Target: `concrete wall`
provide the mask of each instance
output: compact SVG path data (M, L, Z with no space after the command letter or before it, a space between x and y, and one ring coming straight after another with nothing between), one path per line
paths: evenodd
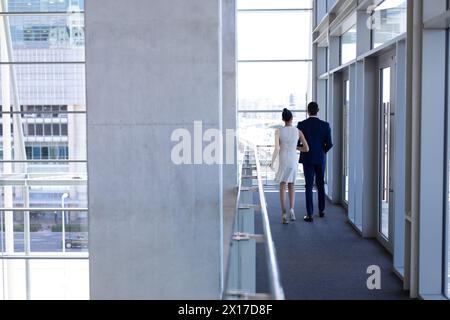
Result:
M205 130L209 128L222 128L221 37L221 1L201 0L91 0L86 2L88 129L89 200L90 210L90 282L92 299L196 299L219 298L221 289L222 241L222 168L218 165L193 165L175 166L171 160L171 149L176 143L171 142L171 133L178 128L187 128L192 134L194 121L201 120Z

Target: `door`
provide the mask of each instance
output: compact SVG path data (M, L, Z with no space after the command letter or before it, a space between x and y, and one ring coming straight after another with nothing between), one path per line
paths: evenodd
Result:
M347 77L344 77L343 94L343 113L342 120L343 118L342 131L343 150L342 159L343 167L342 171L343 175L342 177L343 199L344 205L348 206L349 198L349 145L350 147L349 141L350 125L349 116L350 94L350 82Z
M394 165L395 129L395 117L394 88L395 82L395 56L391 54L387 58L380 60L379 73L379 131L379 204L378 227L378 235L381 241L388 249L392 250L392 246L394 217L394 182L395 172L393 172Z

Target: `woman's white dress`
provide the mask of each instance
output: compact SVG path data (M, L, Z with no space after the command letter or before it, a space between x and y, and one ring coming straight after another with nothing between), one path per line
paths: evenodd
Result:
M295 183L298 169L299 157L297 151L298 142L299 138L299 130L295 127L284 127L276 131L275 146L275 150L273 155L273 159L272 163L274 163L277 157L279 157L279 163L277 171L275 177L276 183Z

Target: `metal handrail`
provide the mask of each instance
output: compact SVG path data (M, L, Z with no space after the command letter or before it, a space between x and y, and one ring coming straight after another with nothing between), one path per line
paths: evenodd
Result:
M228 292L226 292L228 284L232 261L231 256L231 246L228 254L227 267L227 268L224 281L225 285L225 289L222 293L222 299L225 299ZM236 201L235 214L237 215L239 211L240 200L241 196L242 186L241 180L239 177L239 183ZM233 222L232 229L231 229L234 234L236 219L234 219ZM239 167L239 172L242 172L242 164L240 164ZM233 237L231 237L230 241L232 242L233 241Z
M267 263L269 274L269 279L272 297L275 300L284 300L285 298L284 292L281 285L280 274L276 254L275 246L273 241L267 209L267 205L264 192L262 180L261 173L260 165L258 155L257 148L255 145L254 152L257 171L259 195L261 208L261 212L264 234L265 242L265 247L267 255Z
M243 238L253 239L259 243L265 242L264 243L266 253L267 265L269 274L270 294L251 294L239 291L237 292L230 291L230 288L225 288L222 298L232 297L240 299L264 299L283 300L285 299L284 292L281 285L280 276L276 255L276 251L271 232L262 180L261 169L257 152L257 146L253 146L252 150L246 146L244 153L249 151L253 153L256 164L250 164L256 166L257 175L253 177L258 180L258 184L254 191L258 191L260 205L257 206L262 216L263 234L261 235L250 235L238 232L241 231L236 229L236 224L238 219L234 219L232 230L234 234ZM236 204L236 217L239 218L239 212L242 207L240 202L241 202L242 191L245 189L242 185L243 177L242 172L244 163L240 163L239 168L241 172ZM230 256L228 259L228 268L225 282L228 286L231 271L232 261L231 257L232 251L230 250Z

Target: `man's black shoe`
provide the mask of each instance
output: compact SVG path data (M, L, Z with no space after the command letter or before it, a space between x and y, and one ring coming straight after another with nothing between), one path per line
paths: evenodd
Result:
M324 218L325 216L325 212L322 212L319 214L320 218Z
M304 221L309 223L313 222L313 217L312 216L308 216L308 215L304 217Z

